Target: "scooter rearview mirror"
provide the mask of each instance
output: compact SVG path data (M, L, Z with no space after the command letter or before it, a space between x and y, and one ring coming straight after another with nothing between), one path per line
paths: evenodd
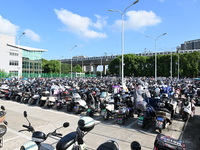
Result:
M63 125L64 128L68 127L70 125L69 122L65 122Z
M0 109L5 110L5 107L3 106L0 107L2 108Z
M24 111L24 117L27 118L27 113L28 112Z

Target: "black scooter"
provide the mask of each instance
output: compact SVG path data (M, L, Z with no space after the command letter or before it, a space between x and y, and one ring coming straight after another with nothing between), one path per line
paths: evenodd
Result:
M91 117L87 116L83 116L78 122L78 126L76 130L76 131L70 133L66 135L62 138L59 141L56 146L56 150L86 150L86 144L84 142L83 137L90 131L94 128L95 124L94 120Z
M3 136L6 134L7 130L7 124L8 124L6 120L5 121L6 110L5 112L5 107L3 106L1 106L0 117L0 148L4 147L3 146Z

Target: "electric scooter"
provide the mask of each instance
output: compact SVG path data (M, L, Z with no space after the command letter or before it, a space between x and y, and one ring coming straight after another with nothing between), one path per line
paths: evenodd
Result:
M5 112L5 107L3 106L1 106L0 117L0 148L4 147L3 146L3 136L6 134L7 130L7 124L8 124L6 120L5 121L6 110Z
M47 148L49 150L53 150L52 146L47 144L41 143L44 142L49 136L53 136L57 137L62 138L62 134L61 133L57 133L57 130L63 127L65 128L69 126L69 123L67 122L64 123L63 126L56 129L52 132L50 132L47 134L43 133L45 132L39 131L35 131L34 127L31 124L27 117L27 113L28 112L24 111L24 116L27 120L28 121L28 125L23 125L24 129L25 127L26 129L21 130L18 132L27 131L32 133L32 139L21 146L20 150L41 150L43 148Z
M85 143L83 139L84 136L94 128L95 124L94 119L88 116L85 116L81 118L80 119L78 122L78 126L76 130L76 131L70 133L64 136L64 137L60 139L56 145L56 150L86 150L87 148Z

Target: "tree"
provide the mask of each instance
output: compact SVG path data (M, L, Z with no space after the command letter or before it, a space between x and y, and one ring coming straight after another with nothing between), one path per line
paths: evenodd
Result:
M171 74L170 75L171 67L171 57L172 55L172 75L174 76L178 76L178 55L179 57L179 72L180 76L185 77L183 76L190 77L195 77L199 76L200 64L200 52L196 51L192 53L187 53L181 54L183 53L175 54L157 55L157 74L158 76L162 76L169 77ZM124 57L124 65L125 63L124 70L124 75L127 76L149 76L147 77L153 76L154 78L155 72L155 56L149 56L151 57L143 56L137 56L133 54L125 54ZM109 70L111 74L121 76L121 56L118 56L118 57L111 61L108 67Z
M62 74L68 74L71 70L71 66L69 64L65 63L61 63L61 70Z
M43 72L46 73L59 73L60 71L60 62L57 60L51 60L49 61L44 59L42 60Z
M108 66L108 68L111 74L120 76L121 72L121 56L118 56L118 57L112 60Z
M82 71L82 67L79 65L75 65L77 66L73 67L73 72L76 72L81 73Z

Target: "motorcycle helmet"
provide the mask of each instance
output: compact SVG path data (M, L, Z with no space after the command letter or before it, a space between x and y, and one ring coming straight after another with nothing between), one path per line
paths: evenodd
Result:
M88 131L88 132L92 130L94 128L95 124L94 119L88 116L85 116L81 118L80 119L78 122L78 126L80 129L80 130L84 131Z
M131 144L131 150L141 150L141 146L139 142L135 141L134 140Z
M113 140L110 140L100 145L97 149L98 150L119 150L119 146L117 142Z

